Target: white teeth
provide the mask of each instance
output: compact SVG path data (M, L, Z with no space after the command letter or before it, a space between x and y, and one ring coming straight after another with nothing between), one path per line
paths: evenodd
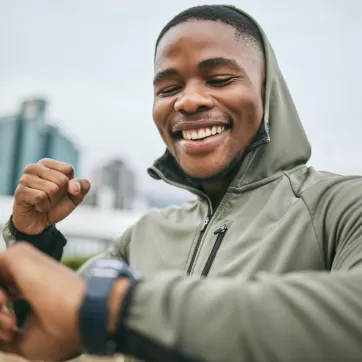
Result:
M182 136L185 140L186 139L190 140L192 137L190 132L188 131L182 131Z
M191 140L203 139L210 136L221 133L225 130L225 126L212 126L214 127L203 128L191 130L182 131L182 135L183 139Z

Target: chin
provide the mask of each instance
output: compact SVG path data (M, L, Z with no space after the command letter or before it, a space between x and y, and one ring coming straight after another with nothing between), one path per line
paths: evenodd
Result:
M233 159L227 162L222 163L218 162L206 162L205 160L198 162L189 162L184 164L180 163L179 164L187 176L197 183L210 183L219 181L229 177L233 174L240 165L242 161L242 157L234 157Z
M223 170L227 168L227 166L220 165L219 167L207 168L205 168L205 165L197 167L196 168L193 164L193 167L182 167L182 164L181 166L183 170L187 175L189 177L193 180L199 183L204 182L209 182L216 181L219 179L219 175L223 174Z

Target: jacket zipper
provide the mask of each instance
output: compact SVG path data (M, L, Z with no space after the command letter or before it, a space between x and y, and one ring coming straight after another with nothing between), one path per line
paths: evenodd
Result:
M202 225L200 231L200 233L195 247L193 253L189 266L187 271L187 275L190 275L191 272L193 267L200 244L205 230L209 222L210 218L208 217L207 217L203 220Z
M213 233L218 236L217 237L213 247L207 261L201 274L203 276L207 276L210 270L217 253L220 246L225 235L227 230L227 226L225 224L223 225Z

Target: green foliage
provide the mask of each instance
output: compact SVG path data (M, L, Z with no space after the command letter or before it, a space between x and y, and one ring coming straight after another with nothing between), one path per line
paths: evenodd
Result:
M62 263L68 267L75 271L79 269L81 265L83 265L86 261L92 257L93 256L84 256L80 257L66 257L62 259Z

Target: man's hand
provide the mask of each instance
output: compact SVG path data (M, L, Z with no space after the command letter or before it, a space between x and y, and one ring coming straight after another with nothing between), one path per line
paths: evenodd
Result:
M49 360L53 361L68 360L82 353L81 341L78 323L79 310L84 297L86 283L80 276L36 249L27 243L20 242L0 254L0 305L4 304L10 300L21 298L27 301L31 307L31 312L22 331L18 332L16 327L14 318L6 312L0 312L0 321L6 322L6 328L0 328L0 351L16 354L30 360ZM121 277L115 284L111 292L108 304L109 312L106 323L109 334L115 333L121 304L125 294L129 287L129 280Z
M6 305L8 304L9 300L8 296L4 291L0 289L0 345L5 342L6 343L10 343L16 338L18 329L16 323L16 318L12 311L8 309Z
M13 209L13 221L15 228L25 234L32 235L38 234L48 227L60 221L66 217L80 204L90 188L90 184L88 180L80 179L75 180L73 167L71 165L58 161L50 159L43 159L37 163L28 165L25 169L16 191Z
M17 334L17 338L12 338L11 331L14 327L13 322L10 318L8 331L9 335L0 342L0 351L17 354L31 360L64 360L69 359L81 353L81 347L78 326L78 312L82 301L85 288L85 281L65 266L56 262L47 256L26 243L19 243L0 254L0 282L3 289L7 291L11 299L22 298L28 301L31 307L31 313L27 320L23 331ZM0 297L5 300L6 296L0 293Z

